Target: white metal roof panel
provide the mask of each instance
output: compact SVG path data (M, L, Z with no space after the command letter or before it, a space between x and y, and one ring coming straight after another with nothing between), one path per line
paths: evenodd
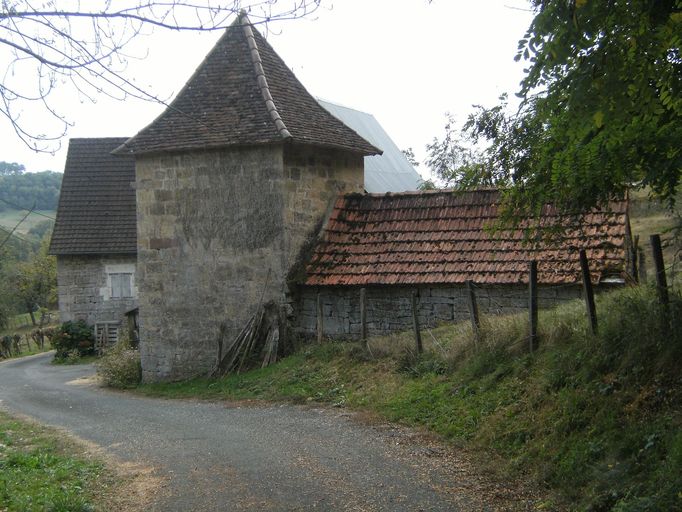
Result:
M400 192L417 190L423 180L375 118L370 114L318 99L319 104L377 148L382 150L384 154L365 157L365 190L370 193Z

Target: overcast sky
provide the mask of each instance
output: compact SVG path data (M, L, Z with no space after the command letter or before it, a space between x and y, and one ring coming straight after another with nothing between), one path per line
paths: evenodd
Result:
M272 24L266 38L313 96L372 113L401 149L412 147L420 160L425 156L424 146L443 131L446 112L452 112L461 123L472 110L472 104L492 105L503 92L515 93L522 75L522 64L513 61L517 44L532 20L526 0L485 0L473 1L433 0L323 0L321 8L309 19ZM148 86L160 97L170 98L179 91L221 34L205 34L157 31L139 42L135 54L147 56L141 61L131 61L127 72L139 83ZM64 92L59 106L73 124L66 137L131 136L148 124L163 110L163 106L138 100L115 101L101 98L93 105L70 90ZM25 147L3 118L0 122L0 160L22 163L31 171L63 170L68 142L65 137L61 149L53 155L37 154Z

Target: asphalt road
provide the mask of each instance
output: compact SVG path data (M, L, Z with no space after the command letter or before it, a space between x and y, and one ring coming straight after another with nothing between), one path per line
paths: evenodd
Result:
M77 382L95 373L91 365L55 366L50 364L51 354L0 362L0 407L35 418L42 423L60 427L83 439L96 444L120 460L149 465L165 483L151 509L161 511L238 510L279 511L317 510L342 511L446 511L493 510L499 507L486 504L485 492L495 492L469 473L466 462L400 428L363 425L344 411L284 405L242 406L238 404L155 399L109 391L90 384Z

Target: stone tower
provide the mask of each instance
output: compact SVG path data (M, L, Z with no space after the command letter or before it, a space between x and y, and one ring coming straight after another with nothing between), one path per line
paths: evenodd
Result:
M381 152L321 107L244 15L240 16L216 44L165 112L116 151L135 155L136 173L140 341L144 381L184 379L209 372L216 362L218 333L221 323L230 339L238 333L262 301L282 304L288 300L287 278L296 272L297 262L311 237L315 237L340 192L363 192L363 156Z

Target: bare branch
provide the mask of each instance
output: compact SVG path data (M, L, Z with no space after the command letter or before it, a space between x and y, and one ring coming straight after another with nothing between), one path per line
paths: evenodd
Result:
M90 0L83 2L76 0L44 0L35 8L31 0L0 0L0 65L4 62L6 71L0 80L0 114L9 121L19 139L34 151L53 152L56 144L66 133L72 123L55 108L61 104L52 95L59 89L72 88L80 99L95 103L98 93L116 99L135 98L167 105L167 101L134 83L126 74L128 60L137 57L128 51L139 38L151 35L155 29L182 31L213 31L225 29L241 11L247 12L252 23L267 25L270 21L294 19L309 16L317 10L322 0L261 0L245 1L235 0L216 5L213 0L178 1L128 0ZM35 123L35 108L47 114L51 122ZM38 134L33 123L42 125ZM33 76L32 80L26 83L25 76Z

